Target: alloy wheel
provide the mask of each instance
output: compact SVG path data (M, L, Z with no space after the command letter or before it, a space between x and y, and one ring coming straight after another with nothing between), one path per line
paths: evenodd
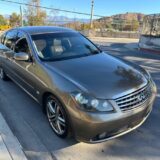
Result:
M66 121L63 109L61 108L60 104L58 104L55 100L51 99L52 100L48 100L47 105L47 116L50 124L53 129L56 133L56 134L60 136L64 134L66 131Z

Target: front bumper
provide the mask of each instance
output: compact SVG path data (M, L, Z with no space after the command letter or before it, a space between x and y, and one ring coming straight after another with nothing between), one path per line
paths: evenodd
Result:
M144 104L131 111L125 112L120 111L120 108L117 112L113 113L93 113L80 111L80 117L71 116L72 125L75 136L78 141L82 141L88 143L97 143L112 139L123 135L137 128L141 125L142 125L149 115L152 109L153 104L156 94L156 87L155 87L151 96ZM111 103L115 103L113 102L111 101Z

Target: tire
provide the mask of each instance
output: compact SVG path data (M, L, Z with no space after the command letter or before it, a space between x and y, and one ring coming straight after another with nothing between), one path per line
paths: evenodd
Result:
M9 79L5 73L2 67L0 67L0 78L5 81L7 81Z
M51 95L47 97L45 102L45 106L47 118L51 127L56 135L61 138L65 138L68 137L70 132L69 131L69 120L68 120L66 112L63 106L59 101L59 100L52 95Z

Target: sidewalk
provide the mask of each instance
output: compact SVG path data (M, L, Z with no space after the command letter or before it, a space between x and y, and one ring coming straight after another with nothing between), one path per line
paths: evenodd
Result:
M0 114L0 160L27 160L27 159L20 144L17 139L13 134L8 125L4 119L1 113Z

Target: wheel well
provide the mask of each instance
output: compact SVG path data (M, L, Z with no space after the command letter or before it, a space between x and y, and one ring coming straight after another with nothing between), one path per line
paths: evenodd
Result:
M44 111L45 109L45 102L47 97L51 95L55 97L60 103L62 103L58 97L54 94L50 92L45 92L42 97L42 104Z
M45 92L42 97L42 105L44 113L45 111L45 104L46 98L50 95L54 95L50 92Z

